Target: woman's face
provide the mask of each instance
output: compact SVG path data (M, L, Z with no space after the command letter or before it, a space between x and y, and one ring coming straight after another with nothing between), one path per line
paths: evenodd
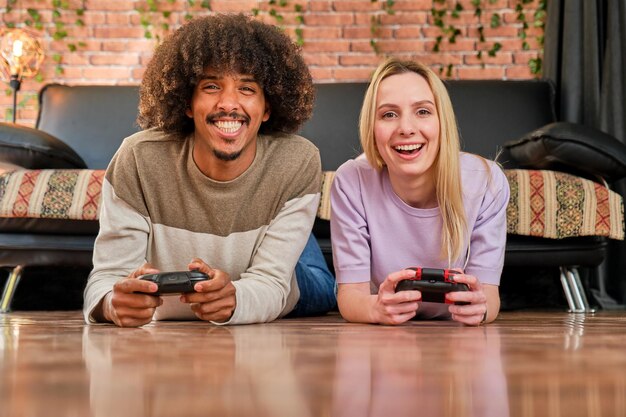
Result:
M433 165L439 149L439 140L440 124L433 93L426 80L421 76L412 72L391 75L380 82L376 102L374 129L375 141L378 151L388 168L390 175L398 177L410 177L419 176L429 172Z

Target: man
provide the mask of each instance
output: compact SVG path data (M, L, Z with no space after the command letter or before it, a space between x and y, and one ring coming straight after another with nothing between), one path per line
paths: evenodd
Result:
M311 115L314 97L312 81L307 67L293 42L277 28L240 15L217 15L193 20L176 31L158 47L149 63L140 89L139 124L145 130L126 139L109 165L103 185L99 235L94 250L94 265L85 290L84 314L87 322L112 322L119 326L140 326L154 319L200 319L222 324L266 322L287 315L322 314L335 307L334 282L314 238L310 234L318 203L321 169L318 149L310 142L293 134ZM142 274L194 269L206 273L211 279L195 284L193 292L175 296L155 297L156 283L136 279Z

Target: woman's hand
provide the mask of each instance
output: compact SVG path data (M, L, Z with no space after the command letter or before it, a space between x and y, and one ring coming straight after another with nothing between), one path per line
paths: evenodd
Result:
M206 274L211 278L209 280L196 283L194 287L195 292L188 293L181 295L180 300L182 302L191 304L191 308L198 318L205 321L224 322L228 321L232 316L236 307L236 288L232 283L230 277L226 272L209 267L205 262L198 258L194 258L188 265L189 270L197 270Z
M105 295L102 302L102 315L106 321L112 322L118 326L123 327L138 327L148 323L152 320L156 308L162 304L163 300L158 296L139 293L154 293L159 289L156 283L136 279L141 275L157 273L160 271L147 263L134 271L127 277L115 283L113 290Z
M395 292L396 285L400 281L415 276L415 271L409 270L402 270L389 274L380 286L373 308L372 315L372 321L376 323L397 325L408 321L416 315L418 308L418 302L421 298L421 292L416 290Z
M453 276L454 283L466 283L471 291L459 291L446 294L446 299L452 302L466 302L471 303L466 305L452 305L448 308L453 320L467 325L478 326L486 320L487 306L488 299L483 286L475 276L458 273Z

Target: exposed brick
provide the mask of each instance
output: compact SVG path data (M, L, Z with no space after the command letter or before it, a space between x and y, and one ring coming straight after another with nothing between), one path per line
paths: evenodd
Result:
M342 66L355 66L364 65L374 67L381 62L381 57L371 54L360 54L358 55L351 55L343 56L339 58L339 64Z
M258 7L258 2L255 0L231 0L227 1L212 1L211 6L212 10L216 12L238 12L244 10L248 11L253 8Z
M339 57L335 54L311 53L303 53L303 56L307 65L312 66L324 67L325 66L335 66L341 63Z
M395 30L394 33L395 37L399 39L408 38L421 38L422 36L421 26L410 26L408 27L401 27Z
M357 12L369 12L381 10L381 2L375 2L359 0L355 1L344 0L340 1L333 1L333 10L340 12L352 11Z
M378 41L379 50L382 52L392 53L403 52L407 51L414 52L425 51L425 43L420 40L389 40L383 39Z
M346 27L343 32L343 37L350 39L368 39L373 37L380 38L391 38L394 33L392 29L383 27L381 27L374 36L371 32L371 27Z
M87 80L91 80L95 82L102 82L105 80L113 81L118 80L123 80L127 79L131 76L130 72L130 68L124 67L125 68L117 67L108 67L104 68L96 67L89 67L84 69L83 73L83 77Z
M397 12L402 11L429 11L432 7L432 0L399 0L395 2L393 10Z
M348 82L354 82L365 81L369 80L375 68L371 67L364 68L358 67L341 67L333 69L333 75L335 80L339 81Z
M135 38L133 39L144 37L144 32L143 28L139 27L99 27L94 29L94 37L99 38Z
M331 11L332 7L333 1L327 0L312 0L308 2L308 11L313 12L320 12Z
M465 67L457 68L458 74L459 79L502 79L505 74L505 70L503 67L495 66L488 66L484 67L480 66L469 66Z
M97 54L99 55L94 55L90 58L89 63L93 65L102 66L117 66L121 65L126 66L139 65L139 59L138 55L134 54L121 54L111 55Z
M340 40L332 41L314 41L316 40L306 41L305 39L303 50L310 53L313 52L332 52L349 51L351 45L349 41Z
M540 0L535 0L524 14L530 26L526 32L529 50L523 51L520 36L521 24L515 11L518 0L482 1L483 15L479 20L475 15L471 0L459 0L464 9L457 20L446 16L446 21L462 31L456 43L442 42L440 54L432 52L435 38L442 34L439 28L432 26L432 0L396 0L393 15L384 12L381 1L373 3L367 0L293 0L285 7L270 6L267 0L211 0L212 12L202 8L198 2L192 8L186 1L159 2L160 10L171 10L171 15L165 20L159 12L151 14L154 35L165 36L166 32L158 27L166 20L172 30L185 23L185 14L190 13L195 17L222 11L250 13L254 7L264 10L257 19L275 25L277 20L267 12L273 7L283 16L282 28L294 39L296 27L302 29L305 44L302 52L316 82L365 81L387 53L401 58L418 60L445 74L448 65L453 64L451 78L533 78L527 63L540 54L540 46L536 38L544 32L532 26L534 9ZM145 39L140 14L134 9L141 6L145 0L90 0L85 3L86 11L81 18L85 23L84 28L73 25L76 17L72 10L83 5L82 0L70 0L70 10L63 11L61 19L66 25L69 36L62 41L52 41L52 35L55 30L50 5L40 0L19 0L13 12L1 16L5 23L15 22L20 27L27 7L39 10L45 28L37 32L47 57L41 71L45 83L56 82L71 84L139 84L157 43L156 39ZM20 96L36 95L42 84L29 78L22 85ZM36 105L27 104L17 112L19 120L27 123L29 117L35 118ZM2 96L0 100L0 119L12 104L11 98ZM486 50L496 41L502 43L502 49L493 57L488 57ZM501 15L502 26L490 29L489 20L494 13ZM56 53L62 56L63 74L56 74L56 63L51 59ZM303 7L304 25L299 24L294 7L296 3ZM380 21L379 32L371 35L372 16ZM478 24L483 24L486 42L478 43ZM374 39L382 55L377 55L369 43ZM484 50L482 61L476 57L476 48ZM70 52L69 44L77 45L77 52Z
M492 65L497 64L502 65L513 64L513 58L510 52L501 51L492 57L488 55L487 51L482 51L481 58L478 58L477 53L465 54L463 63L469 65L474 65L487 64Z
M516 66L505 67L505 77L508 79L524 79L535 78L536 76L532 74L528 65L514 65Z
M338 39L341 37L342 31L340 27L333 26L323 27L306 27L306 26L302 28L303 30L303 36L306 42L307 39L326 39L330 38L334 39Z
M310 69L311 74L315 82L330 81L334 80L333 78L333 74L332 69L328 68L315 68L315 67Z
M354 23L354 15L349 13L330 13L332 14L307 15L305 18L307 25L314 26L341 26L350 25Z
M88 5L88 9L91 11L125 11L134 10L136 5L135 1L131 0L89 0Z

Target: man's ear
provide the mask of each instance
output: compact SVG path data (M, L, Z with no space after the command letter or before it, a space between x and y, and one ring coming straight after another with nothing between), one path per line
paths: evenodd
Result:
M193 112L191 108L191 104L189 104L186 109L185 112L185 113L189 118L193 118Z
M265 109L265 113L264 113L262 121L265 122L270 119L271 112L269 104L266 104Z

